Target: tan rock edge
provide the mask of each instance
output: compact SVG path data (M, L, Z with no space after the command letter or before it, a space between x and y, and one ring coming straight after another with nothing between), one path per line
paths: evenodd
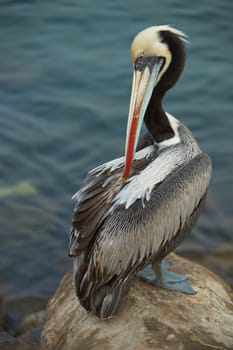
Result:
M172 253L168 258L171 263L171 270L188 276L193 287L198 293L194 296L187 295L158 288L136 278L132 282L130 290L123 303L117 317L106 321L101 321L81 307L74 291L71 273L66 274L55 294L50 301L47 310L47 320L42 331L41 346L43 350L113 350L117 349L122 350L145 350L149 349L168 350L174 350L233 349L233 301L231 289L219 277L209 270L193 262L189 261Z

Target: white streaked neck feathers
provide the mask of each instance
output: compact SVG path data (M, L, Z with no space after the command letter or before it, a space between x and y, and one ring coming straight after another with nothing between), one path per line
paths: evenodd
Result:
M166 115L169 121L169 123L171 127L174 132L174 136L172 138L156 143L160 149L176 145L177 144L180 142L180 138L179 134L178 129L180 123L179 120L172 116L171 114L167 113L166 114Z

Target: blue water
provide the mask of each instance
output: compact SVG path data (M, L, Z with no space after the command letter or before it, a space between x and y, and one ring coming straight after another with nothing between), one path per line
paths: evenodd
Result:
M67 255L68 233L73 209L72 194L78 190L88 170L123 153L132 75L129 48L132 39L137 32L151 25L171 24L188 34L190 43L187 47L187 64L181 80L165 99L165 108L189 126L198 140L201 148L211 156L214 170L205 211L196 229L180 248L181 252L198 256L233 245L232 187L233 183L233 152L232 82L233 2L213 0L189 2L180 0L154 1L150 0L114 1L101 0L13 1L2 0L0 6L0 191L6 187L12 188L22 181L32 185L37 193L20 194L16 191L0 196L1 219L0 236L0 291L11 294L26 293L51 293L64 273L72 267ZM229 279L232 275L228 270L224 277Z

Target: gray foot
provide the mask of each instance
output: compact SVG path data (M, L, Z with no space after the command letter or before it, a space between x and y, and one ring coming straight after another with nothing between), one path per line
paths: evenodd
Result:
M168 271L168 268L170 264L166 261L162 261L161 263L157 263L152 265L149 265L144 269L138 273L138 276L144 280L145 281L151 283L160 287L166 289L193 295L197 293L192 289L192 288L187 277L179 275L175 273Z

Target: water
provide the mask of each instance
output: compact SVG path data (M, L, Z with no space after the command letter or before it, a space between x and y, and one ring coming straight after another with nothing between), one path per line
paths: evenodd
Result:
M78 190L88 170L123 153L132 74L129 51L131 40L137 32L151 25L162 24L171 24L187 33L191 44L187 45L187 62L184 74L177 85L167 96L165 102L166 110L178 117L190 127L202 147L212 158L214 170L206 208L196 229L179 249L183 254L199 260L216 269L227 279L232 281L233 242L232 191L233 180L232 175L233 168L232 153L233 148L232 87L233 28L232 17L233 3L229 1L199 1L191 2L170 0L159 3L151 0L141 1L74 0L42 1L1 1L0 6L0 203L1 207L0 288L2 292L13 294L51 294L62 275L72 267L67 255L68 233L73 209L72 194ZM207 262L205 256L211 257Z

